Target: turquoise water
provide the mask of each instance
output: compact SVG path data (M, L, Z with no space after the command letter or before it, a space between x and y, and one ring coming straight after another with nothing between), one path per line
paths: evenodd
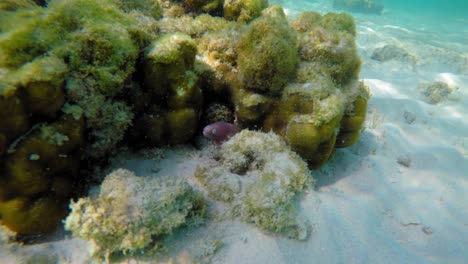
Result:
M381 2L384 6L382 14L362 13L353 11L338 9L334 9L333 4L334 0L269 0L269 4L279 4L284 7L289 17L294 17L305 11L312 10L323 13L332 12L345 12L350 13L355 17L358 29L364 27L369 24L374 24L385 25L411 31L411 37L416 38L420 38L420 41L433 42L437 42L442 41L448 43L456 44L466 51L468 40L468 0L453 0L449 1L439 0L375 0Z
M441 15L446 16L457 16L461 17L468 18L468 0L383 0L381 1L387 9L393 9L409 11L414 12L419 12L414 15L421 14Z
M449 18L468 19L468 0L375 0L376 2L380 2L384 4L384 13L395 12L409 12L416 16L444 17ZM332 6L333 0L304 0L300 1L284 0L269 0L270 4L277 3L284 5L302 5L305 10L308 6L314 5L317 6Z

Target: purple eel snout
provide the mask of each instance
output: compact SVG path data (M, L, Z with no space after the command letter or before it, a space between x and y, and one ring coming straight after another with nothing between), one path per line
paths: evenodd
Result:
M229 123L222 121L207 125L203 130L203 135L217 143L221 143L226 141L233 136L238 132L239 132L239 128L234 124Z

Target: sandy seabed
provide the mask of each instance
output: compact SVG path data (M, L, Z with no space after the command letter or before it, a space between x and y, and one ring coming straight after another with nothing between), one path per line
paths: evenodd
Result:
M321 169L312 172L317 181L316 188L305 192L298 201L299 214L311 224L312 232L306 241L295 241L278 234L273 234L259 230L255 226L236 221L210 222L203 226L178 232L166 242L170 252L180 263L189 262L187 252L209 263L434 263L468 263L468 37L467 20L457 19L442 21L419 19L388 9L382 16L355 14L358 32L357 43L363 63L360 77L373 93L369 103L366 125L358 142L352 147L337 150L331 161ZM210 155L209 143L203 150L196 150L190 147L181 147L165 152L163 161L156 163L149 152L131 156L124 154L114 159L113 166L126 168L138 175L193 175L196 166ZM63 263L89 263L88 243L78 239L63 239L57 241L27 246L9 245L0 247L0 263L38 263L38 258ZM374 50L388 44L397 45L416 58L413 62L398 60L381 62L370 59ZM436 104L428 103L422 93L425 84L441 80L454 89L448 97ZM284 6L290 15L310 9L321 11L332 11L329 6L320 2L313 4L296 3ZM151 260L130 260L123 263L151 263ZM214 247L210 241L221 241L220 247Z

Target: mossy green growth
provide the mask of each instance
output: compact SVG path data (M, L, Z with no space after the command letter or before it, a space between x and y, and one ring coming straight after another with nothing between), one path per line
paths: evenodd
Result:
M159 1L151 0L130 0L132 1L124 0L115 0L115 1L119 7L123 10L128 13L135 12L141 12L143 15L151 17L155 19L157 19L161 18L162 14L162 9Z
M30 0L2 0L0 3L0 11L10 11L19 9L24 8L34 7L36 4L34 1Z
M85 126L83 117L76 118L66 114L56 121L34 126L28 133L13 144L5 155L4 169L2 169L2 184L8 187L8 192L3 192L0 204L0 216L2 223L19 234L24 235L39 234L52 231L67 212L66 201L72 196L72 186L78 173L80 158L80 148L85 142L84 134Z
M218 100L230 101L230 97L234 92L232 88L234 82L238 83L237 87L242 87L237 75L237 53L236 48L239 35L239 29L234 27L214 32L206 32L201 38L198 45L199 52L194 66L195 70L200 77L200 86L203 87L204 93L208 98L213 97L219 98ZM239 24L237 23L230 22L234 24Z
M155 41L149 48L145 56L143 65L144 71L144 79L143 96L148 98L148 104L158 104L157 108L152 109L150 115L144 114L135 121L137 130L133 133L135 137L142 135L146 138L150 139L150 143L156 145L185 143L192 138L198 127L199 112L201 111L203 100L201 91L197 84L198 77L193 70L193 66L197 50L196 43L190 36L180 33L166 35ZM138 96L133 100L138 100L142 96ZM146 133L155 133L153 136ZM136 104L140 103L135 101Z
M299 32L303 33L310 31L316 27L319 26L324 28L328 31L335 32L342 32L350 34L354 37L356 36L356 26L354 22L354 18L350 15L345 13L328 13L322 16L320 13L312 11L309 11L302 13L295 19L291 22L291 26Z
M296 120L292 120L288 125L286 132L286 140L293 150L300 154L309 164L312 168L316 169L321 167L330 159L334 149L336 140L336 135L341 118L341 114L329 122L318 127L312 123L305 122Z
M195 41L189 36L185 34L179 33L176 33L163 36L153 43L146 57L156 63L168 64L173 63L182 63L181 67L185 68L193 64L194 58L197 50Z
M171 86L170 97L167 103L168 108L173 109L178 109L187 107L191 107L199 109L201 107L203 100L200 90L196 84L198 77L195 73L191 71L187 71L184 77L176 82Z
M161 33L165 34L182 33L186 34L194 38L200 38L203 34L211 32L217 32L230 29L237 30L243 26L233 21L229 21L220 17L214 17L207 14L201 14L201 15L194 17L188 15L184 15L180 17L167 17L158 21L157 25Z
M229 4L241 11L235 11L231 21L205 14L192 17L204 11L205 5L220 1L187 1L200 9L192 14L160 19L159 1L147 0L124 1L118 0L53 0L45 8L29 4L0 10L0 105L13 114L0 113L7 126L0 128L0 150L3 154L1 167L7 171L0 180L10 190L0 189L1 203L17 199L35 201L44 197L68 197L71 183L64 175L73 172L62 167L75 168L82 147L86 148L86 157L100 158L108 156L132 126L146 143L155 145L184 143L192 138L198 129L200 113L204 104L201 87L209 94L208 101L220 95L219 101L235 111L240 125L250 125L277 132L288 143L312 164L323 164L332 154L337 136L343 142L355 142L364 118L362 112L365 106L358 96L349 91L357 81L359 66L354 40L355 26L349 16L340 14L320 15L311 12L290 23L279 6L265 8L268 1L225 1L224 8ZM233 212L269 230L291 230L286 222L290 221L296 230L301 230L293 219L286 216L291 214L290 199L298 189L298 185L287 190L289 196L277 198L280 213L255 203L272 194L261 186L249 187L260 189L259 196L244 199L249 207ZM62 122L57 116L60 108L78 120L81 132L87 130L87 138L72 147L65 147L74 141L68 133L52 127L51 123ZM276 179L288 176L260 172L261 163L245 161L250 166L240 169L259 172L256 179L274 185ZM32 124L43 118L51 121L46 125ZM237 196L234 186L225 201ZM207 69L200 71L193 66L203 64ZM245 160L250 160L250 154L243 153ZM240 176L245 171L230 172ZM224 190L231 188L230 182Z
M208 194L212 198L228 204L232 215L247 222L252 223L265 230L286 234L290 237L301 240L307 237L308 225L297 216L293 203L297 193L301 192L305 187L314 183L306 163L296 154L287 145L277 134L243 130L221 146L219 165L203 166L197 169L196 177Z
M262 10L268 7L268 0L225 0L223 8L224 14L224 19L231 20L241 22L249 22L260 16L261 16Z
M234 107L237 121L241 126L261 128L266 132L271 130L278 134L314 168L318 168L327 162L333 154L338 133L341 127L341 119L350 120L346 114L357 97L351 90L355 89L360 68L360 63L355 43L356 28L353 18L346 14L331 13L324 15L314 12L305 12L285 26L286 19L282 7L273 6L263 10L262 16L249 23L238 37L211 33L203 35L201 48L203 67L200 67L202 76L207 79L207 90L216 94L223 94L227 89L231 97L231 102ZM233 56L226 57L219 54L230 50L230 46L225 44L226 40L236 43ZM353 140L345 141L353 144L358 137L358 133L353 133ZM272 76L282 76L278 83ZM346 127L339 138L344 140ZM296 37L299 41L298 50L295 49ZM285 39L292 39L288 45L284 44ZM287 64L293 60L298 64ZM364 117L355 118L362 121ZM293 69L286 73L285 69ZM237 65L231 60L236 59Z
M354 37L356 36L356 28L355 24L354 19L350 14L344 13L327 13L321 17L317 24L322 27L329 31L338 32L344 32L350 34Z
M198 126L198 113L192 108L184 108L182 109L174 110L167 113L166 117L168 128L168 143L173 145L187 142L193 137L197 130Z
M0 77L0 95L5 97L14 96L10 93L17 91L16 87L22 88L17 95L21 98L29 113L40 116L54 117L63 105L65 99L64 84L67 71L67 66L63 61L56 57L40 57L22 66L19 70L6 73Z
M2 11L1 25L5 20L8 25L0 29L4 32L0 38L0 67L5 73L0 78L0 94L14 94L16 90L24 89L25 103L30 109L33 115L53 116L52 110L58 110L64 101L81 107L86 118L90 145L86 149L86 155L97 158L102 157L112 151L132 122L133 115L130 106L125 102L116 98L126 92L126 85L134 71L140 49L147 45L156 35L156 20L160 15L159 3L148 0L123 1L113 0L58 0L49 2L47 7L32 6L25 8L19 8L14 11ZM43 99L48 97L49 101Z
M65 228L71 231L74 236L91 241L94 245L94 257L105 258L111 253L117 253L130 254L158 249L159 239L170 234L176 229L192 223L198 223L203 218L205 210L205 204L202 196L194 191L185 181L172 178L162 178L138 177L128 170L120 169L108 174L102 184L99 197L91 197L81 198L76 202L72 202L70 206L72 211L65 221Z
M328 31L321 27L317 27L311 31L303 34L300 41L300 55L303 60L318 63L321 67L325 69L332 78L336 85L343 86L357 79L360 69L361 62L357 54L357 50L353 36L347 33L343 34L331 31Z
M0 68L17 68L22 65L47 52L51 45L58 42L58 36L59 32L55 33L49 29L40 22L45 13L44 9L39 7L32 7L25 9L21 9L15 12L1 12L0 21L2 24L4 23L9 26L1 29L4 31L0 39L1 40L0 51ZM13 20L16 24L10 24L9 20Z
M62 201L52 197L43 197L36 200L20 197L4 202L0 203L0 212L2 224L6 225L9 229L13 230L19 234L37 234L43 232L49 232L55 228L58 222L66 216L68 212L66 205Z
M226 66L232 69L236 63L237 59L237 53L235 52L235 48L238 36L238 34L235 30L225 30L204 34L200 40L199 47L200 53L204 56L203 60L211 65L216 68L221 69L221 67Z
M33 118L41 118L45 117L50 118L56 117L65 100L64 82L67 69L66 65L62 61L55 57L40 57L25 65L18 70L14 71L10 71L0 72L0 108L4 110L0 114L0 118L2 121L2 126L0 126L0 157L4 153L9 143L32 127Z
M3 109L0 112L0 120L2 120L2 124L0 127L0 158L5 151L8 147L9 143L15 139L15 138L28 130L31 125L30 117L22 101L18 97L14 96L6 97L0 96L0 109Z
M267 16L262 16L249 24L248 28L241 35L237 46L238 60L238 69L240 76L245 88L261 93L272 95L279 95L287 82L294 78L298 62L297 43L297 36L294 30L288 24L287 20L283 18L274 18Z
M183 1L183 5L188 12L203 13L208 13L214 15L220 15L222 14L223 4L224 0L185 0L187 1Z
M57 50L67 61L71 71L70 81L74 85L68 85L67 88L71 93L83 93L83 88L88 86L94 89L87 92L92 92L106 96L114 96L122 91L125 80L134 70L134 66L138 53L138 47L133 41L128 31L124 28L119 28L113 23L93 21L94 22L85 23L81 29L70 34L70 42L65 49L61 49Z
M367 103L369 99L370 95L367 87L361 82L356 90L355 94L349 104L345 111L342 121L341 121L339 134L337 135L336 146L338 148L342 148L350 146L354 144L358 140L365 121L367 110Z
M351 34L354 38L356 35L356 24L354 23L354 19L351 15L344 13L328 13L322 16L320 13L312 11L308 11L303 13L302 13L295 19L291 21L291 26L296 30L301 33L303 33L311 31L318 26L323 28L330 32L339 32Z
M264 116L269 112L275 101L273 98L260 94L249 91L244 89L240 89L235 91L233 97L235 108L237 118L239 123L245 126L254 126L259 124Z
M179 81L188 77L194 79L194 76L185 76L187 71L191 68L194 62L197 49L196 42L188 35L180 33L166 35L155 41L149 48L145 57L144 68L144 83L146 89L157 96L166 94L168 87L170 87L174 81ZM190 85L195 85L195 83L187 83Z
M261 17L249 24L246 31L241 35L237 46L239 74L245 85L245 88L262 93L276 95L280 94L284 86L295 74L298 61L297 46L297 37L295 32L287 23L286 19L276 19L269 17Z
M312 11L307 11L298 15L296 19L290 22L292 27L297 31L302 33L311 30L314 26L315 28L316 24L320 19L322 15L318 12Z
M317 168L323 165L331 156L334 147L336 135L346 104L345 95L338 89L326 77L320 78L301 84L297 83L288 85L283 92L282 98L276 105L273 111L267 115L263 123L263 130L268 131L273 130L284 138L291 148L308 161L312 168Z

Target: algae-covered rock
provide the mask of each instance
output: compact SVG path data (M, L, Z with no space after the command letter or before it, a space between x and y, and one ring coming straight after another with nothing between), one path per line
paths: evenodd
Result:
M170 235L175 229L200 220L204 213L205 208L203 198L198 194L185 182L178 179L139 177L127 170L119 169L106 176L102 184L99 196L82 198L70 205L72 211L65 221L65 228L71 231L73 235L92 242L95 246L94 255L98 257L104 257L108 254L121 252L125 254L130 254L145 251L150 251L158 248L158 241L163 236Z
M317 168L324 164L330 158L334 148L336 134L339 129L339 123L342 117L346 102L341 91L335 88L332 82L322 81L318 78L314 81L308 82L301 84L292 84L287 86L284 91L281 100L277 103L276 107L265 119L263 126L263 130L268 131L273 130L284 138L294 151L298 152L313 168Z
M149 0L115 0L119 6L120 7L126 12L130 13L133 12L141 12L143 15L158 19L162 16L162 12L163 12L161 5L159 1Z
M420 85L421 93L424 97L425 101L431 104L437 104L447 99L450 94L458 88L450 85L443 81L434 81L436 82L429 83L425 83Z
M327 30L333 32L347 33L352 35L354 38L356 35L356 27L354 19L352 16L346 13L332 13L332 12L323 15L318 21L317 25L322 27Z
M58 200L54 197L43 197L36 200L26 199L28 198L20 197L0 203L0 210L2 218L2 224L22 235L27 234L38 234L51 231L56 227L57 223L67 215L68 211L66 206L62 200Z
M180 144L189 141L193 136L197 130L203 102L202 92L197 83L198 76L193 71L193 66L197 49L195 41L188 35L180 33L166 35L160 38L153 43L148 50L145 56L143 65L144 71L144 85L143 96L146 97L147 105L154 104L158 106L142 116L137 118L135 122L136 125L133 134L135 138L142 136L149 139L150 144L159 146L166 144ZM141 104L140 97L134 97L135 104Z
M259 128L267 132L271 130L278 134L314 168L318 168L327 162L333 154L337 138L341 141L337 146L350 146L358 139L365 113L368 92L356 92L361 86L358 82L361 61L358 56L355 41L356 29L354 20L350 15L331 13L323 15L315 12L307 12L300 15L288 24L281 7L273 6L264 10L262 15L240 30L241 34L231 34L225 29L222 34L210 33L203 36L202 43L199 47L202 56L198 74L204 78L204 89L215 96L224 96L228 93L235 110L236 120L242 127ZM360 109L358 114L353 111L355 105ZM233 54L228 57L221 54Z
M25 8L32 7L35 5L35 2L31 0L2 0L0 3L0 10L6 10L4 11L11 10L16 10L21 8Z
M0 53L0 68L5 68L6 72L0 76L0 96L12 96L17 90L24 94L24 101L33 115L53 115L66 102L75 104L81 107L87 120L86 124L90 143L86 147L86 155L97 158L109 154L123 137L133 118L130 105L119 98L128 86L125 85L134 71L139 51L155 34L155 20L150 20L158 17L156 10L158 5L149 1L126 1L126 3L110 0L91 1L87 0L58 0L49 2L46 9L35 6L19 9L15 12L4 11L0 22L9 24L1 38ZM150 7L140 14L132 8ZM143 13L155 15L146 18Z
M297 16L295 20L291 21L291 25L296 31L301 33L309 31L314 27L315 27L317 22L320 20L321 16L322 15L318 12L312 11L306 11Z
M39 234L52 231L68 212L66 204L72 195L73 185L78 174L80 158L80 148L84 141L84 119L80 117L76 119L71 115L64 115L58 120L51 123L44 123L33 127L26 136L16 141L4 158L4 168L2 168L2 186L8 186L8 190L3 190L0 198L0 218L3 224L20 235L26 235Z
M299 52L301 61L294 82L290 83L284 88L281 99L275 103L272 111L265 116L263 123L263 130L268 131L273 130L284 138L294 151L298 152L314 168L318 168L327 162L332 155L336 147L346 147L355 143L359 137L365 117L369 95L366 87L357 81L360 68L360 60L358 56L354 37L356 33L354 22L350 15L330 13L322 16L314 12L307 12L297 17L291 24L299 33Z
M37 60L22 67L20 72L17 73L17 78L20 78L20 84L23 88L23 95L22 95L24 103L27 107L28 111L36 115L54 117L64 104L65 98L64 84L65 80L65 75L67 67L61 60L55 57L46 57Z
M252 92L245 89L241 89L239 90L235 90L233 97L233 101L235 105L235 109L237 117L237 121L245 126L255 126L270 110L272 106L274 101L271 97L264 95Z
M130 102L125 96L133 86L129 84L135 71L140 51L156 37L156 22L162 11L158 1L146 0L123 1L117 0L75 0L23 1L3 1L0 5L0 101L2 124L0 128L0 181L9 187L1 191L1 204L20 199L24 205L16 207L14 215L18 216L18 221L14 223L0 212L3 223L21 234L33 234L51 231L67 211L65 206L72 194L72 185L76 183L80 160L103 159L114 150L132 124L134 113ZM58 217L40 219L46 208L33 209L36 202L48 198L58 202L57 207L50 206L50 214ZM10 205L1 210L11 210Z
M374 50L371 56L371 59L381 62L385 62L391 60L395 60L407 63L413 63L413 65L416 61L416 58L403 48L392 44L388 44L386 45L378 48Z
M101 158L110 153L122 139L133 118L131 106L121 97L127 87L126 83L134 71L139 51L154 35L154 24L149 17L142 24L143 14L132 10L132 4L127 0L127 5L111 0L92 1L88 0L58 0L49 2L42 7L23 1L9 7L2 6L0 18L0 106L5 109L0 116L4 125L0 126L0 168L1 180L8 188L8 192L1 191L0 216L1 222L21 235L39 234L52 231L67 213L66 205L72 195L73 185L77 182L80 160L84 157ZM150 1L138 1L135 6L146 3Z
M168 139L168 143L173 145L182 143L186 142L192 138L195 133L198 126L198 113L194 109L190 108L185 108L168 112L166 117L167 121L169 134Z
M0 159L11 142L17 137L28 130L30 128L31 124L30 118L26 109L21 99L15 96L11 96L7 98L0 96L0 106L2 110L0 113L0 120L2 120L2 126L0 126Z
M305 162L295 153L291 151L286 143L277 134L243 130L221 146L219 163L211 166L199 167L196 173L197 178L210 197L214 199L228 204L232 215L250 223L254 224L263 229L275 232L284 233L293 238L304 240L307 236L308 228L305 222L299 218L293 205L293 201L297 193L301 192L308 184L313 184L313 180Z
M33 123L33 118L52 118L57 116L65 101L64 82L64 77L66 70L66 65L56 57L43 57L25 65L19 70L15 72L7 72L0 76L0 107L5 110L0 113L0 118L2 121L2 126L0 126L0 138L4 138L0 142L0 157L4 153L9 143L32 127ZM16 88L21 86L21 89Z
M186 15L179 17L166 17L160 20L157 24L160 31L165 34L182 33L189 35L193 38L197 38L201 37L204 33L211 32L215 32L225 30L231 28L239 28L239 24L219 17L215 17L205 14L204 14L194 17Z
M225 0L223 9L224 13L224 18L228 20L232 20L240 22L249 22L254 19L260 16L262 12L262 10L268 7L268 0Z
M145 57L144 68L144 80L145 88L156 95L162 96L167 93L166 89L171 86L173 82L183 78L186 72L193 65L197 49L195 41L190 36L179 33L175 33L164 36L155 41L151 46Z
M347 17L347 15L337 14L328 14L318 20L316 26L305 32L300 35L299 53L302 60L305 61L314 62L328 73L336 84L342 86L358 78L361 62L357 54L357 50L354 36L355 32L355 28L353 20L345 19L340 19L344 16ZM333 20L333 23L328 22Z
M188 12L208 13L214 15L220 15L222 14L223 4L224 0L185 0L187 1L183 1L183 5Z
M364 123L366 115L367 109L367 103L369 99L370 95L367 87L363 83L359 83L358 88L354 96L349 97L354 99L349 101L350 102L345 110L344 115L341 121L339 134L337 136L336 143L336 147L339 148L348 147L354 144L358 139Z
M233 123L234 121L234 113L232 109L225 105L220 103L213 103L209 105L208 106L204 112L204 119L207 124L210 124L222 121L225 122L229 123Z
M344 14L306 12L290 22L279 5L269 7L266 0L221 1L217 0L169 1L139 0L68 0L36 1L3 1L0 6L0 108L5 110L0 112L0 219L21 234L45 232L55 226L66 202L71 196L73 184L77 182L80 160L87 160L89 165L106 159L122 144L140 146L188 143L199 131L200 124L226 118L240 126L275 132L314 168L321 166L330 158L335 148L349 146L358 139L365 117L368 95L358 80L360 65L355 43L356 30L352 16ZM268 230L290 230L287 220L297 227L292 219L285 216L293 211L286 205L293 195L278 198L280 213L254 205L256 201L275 194L265 189L261 197L243 199L252 205L241 214ZM44 206L36 208L34 203L54 199L59 202L49 217L41 221ZM257 210L265 213L258 219L248 213ZM224 189L236 190L235 181L230 181ZM266 180L284 176L266 175L259 177ZM226 195L237 199L236 192L227 191ZM296 186L289 192L295 193L301 189ZM17 223L11 223L14 218L23 219ZM26 220L31 215L39 219ZM276 219L273 224L264 219Z
M252 22L244 33L240 37L237 48L238 60L237 60L240 77L246 89L250 89L262 93L274 95L280 94L282 89L286 83L294 77L298 61L297 44L297 37L295 32L288 24L286 19L280 18L272 18L267 16L263 16Z

